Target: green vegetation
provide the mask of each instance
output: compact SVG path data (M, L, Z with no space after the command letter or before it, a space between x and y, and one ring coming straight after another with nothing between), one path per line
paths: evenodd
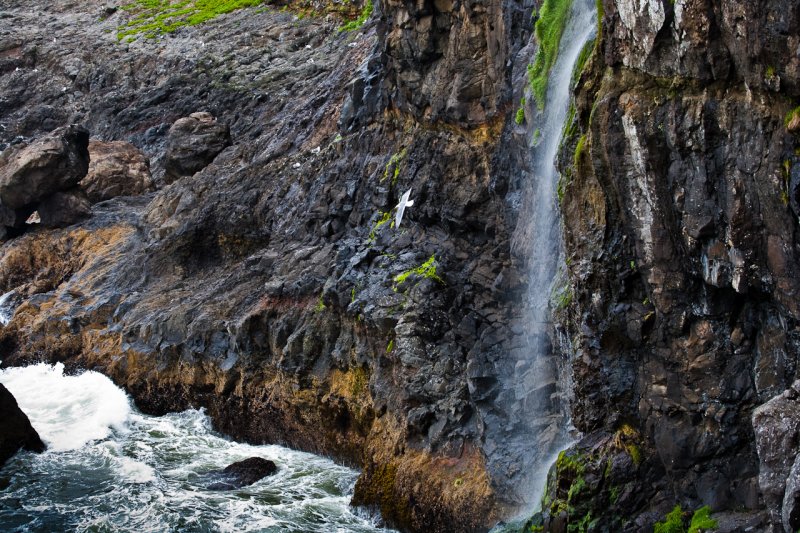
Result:
M591 55L594 48L594 39L587 41L587 42L582 49L576 61L575 67L574 67L571 80L574 85L578 80L585 67L586 63Z
M573 162L576 170L579 168L582 157L585 151L586 147L587 136L584 133L579 139L576 145Z
M127 38L128 43L140 36L151 38L172 32L183 26L193 26L203 23L220 15L244 8L257 6L262 4L262 0L135 0L130 3L122 6L122 9L133 14L133 18L126 24L118 28L117 37L120 41Z
M561 38L572 1L568 0L545 0L542 6L534 28L539 47L533 63L528 66L528 80L537 105L540 109L544 108L548 77L557 57Z
M419 266L415 268L402 272L394 277L394 282L397 284L403 284L412 274L421 278L434 280L443 285L446 285L443 279L437 275L437 263L434 254L429 259Z
M405 148L398 152L392 155L385 167L384 173L380 181L382 182L388 179L391 170L393 169L391 183L392 185L396 184L398 178L401 171L402 166L401 164L407 153Z
M390 353L394 348L394 339L391 339L388 344L386 349L386 353Z
M800 106L793 109L786 114L784 121L785 126L788 128L793 122L800 123Z
M362 27L372 14L373 10L373 4L372 0L368 0L364 6L360 15L357 19L348 22L339 28L340 32L357 30Z
M376 238L376 235L380 228L391 220L391 214L390 210L385 212L381 212L381 216L372 228L368 237L368 242L374 242Z
M604 11L603 0L595 0L596 6L597 18L598 16L597 25L597 30L598 28L597 34L598 38L596 39L596 43L600 43L600 37L602 34L602 22L604 15Z
M709 531L717 528L718 522L710 517L711 508L707 505L695 511L692 517L688 531L688 533L699 533L702 531Z
M541 138L541 130L538 128L534 131L533 136L533 143L537 145Z
M323 295L321 292L317 303L314 310L318 313L325 310L326 309L326 305L324 303L323 299Z
M676 505L671 512L667 514L663 522L656 522L654 529L654 533L699 533L716 529L719 523L710 517L710 506L704 506L696 510L691 517L691 521L687 531L684 521L684 514L680 505Z
M671 512L667 514L665 520L662 522L657 522L654 527L654 533L685 533L682 514L683 515L680 505L676 505Z
M524 109L521 106L517 111L515 117L515 123L518 125L524 124L523 123L525 119Z

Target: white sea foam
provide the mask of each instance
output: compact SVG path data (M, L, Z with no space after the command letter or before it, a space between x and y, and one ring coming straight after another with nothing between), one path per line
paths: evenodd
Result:
M107 438L113 428L123 431L131 411L130 403L125 393L106 377L96 372L89 371L76 376L64 375L64 364L49 365L43 363L26 367L0 370L0 381L13 395L50 451L58 452L77 449L94 440Z
M358 472L317 456L272 445L256 446L234 442L214 432L204 411L194 410L154 417L139 413L122 390L102 375L89 371L79 376L64 376L62 365L37 365L0 371L0 382L9 388L51 449L46 454L20 454L3 467L11 482L4 492L8 505L0 507L0 530L149 532L222 531L323 531L357 533L385 532L374 515L348 506ZM209 475L232 463L255 455L277 463L278 472L254 484L231 491L209 490Z

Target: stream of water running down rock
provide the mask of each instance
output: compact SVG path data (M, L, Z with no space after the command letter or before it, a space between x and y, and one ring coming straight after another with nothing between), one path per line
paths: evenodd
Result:
M62 531L111 532L307 532L312 531L369 533L388 530L378 527L375 519L348 506L358 472L321 457L276 446L255 446L233 442L215 433L203 411L191 410L156 418L138 413L129 397L106 377L93 371L76 376L64 376L62 365L38 365L0 370L0 380L12 393L49 449L40 456L26 452L17 454L0 470L0 532L51 532ZM278 473L247 487L230 491L209 490L203 475L254 455L270 459L278 465Z
M525 466L520 491L529 497L528 504L538 507L544 488L548 471L560 451L571 443L568 399L569 373L560 372L550 344L549 333L551 320L549 307L553 282L557 271L560 251L560 233L556 190L559 178L556 162L573 88L572 75L581 51L596 32L596 12L593 0L574 0L560 43L558 57L549 75L544 109L532 125L539 132L533 140L533 185L531 208L532 230L527 317L529 343L525 359L517 361L508 391L512 391L515 419L509 426L514 428L508 438L519 443L510 457L523 457L518 461Z

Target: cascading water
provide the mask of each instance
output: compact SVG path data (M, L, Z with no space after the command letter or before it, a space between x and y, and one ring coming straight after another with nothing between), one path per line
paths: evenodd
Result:
M49 449L39 456L25 451L16 455L0 470L0 531L50 532L57 531L127 532L221 532L230 531L289 532L326 531L372 533L389 531L378 527L375 519L348 506L357 472L323 458L277 446L254 446L233 442L212 432L209 419L201 411L193 410L154 418L137 412L127 395L106 377L93 371L76 376L64 376L63 365L38 365L0 370L0 380L12 393ZM235 490L209 490L206 474L253 455L276 462L279 472L250 486Z
M529 252L529 290L526 305L527 347L517 351L520 355L508 362L514 366L508 373L502 392L495 402L505 410L505 422L489 439L504 443L507 451L497 468L508 477L520 500L529 506L538 506L540 501L549 468L559 452L571 443L567 379L560 374L550 341L551 319L549 305L560 254L560 239L556 190L559 177L556 162L573 87L572 75L580 53L596 32L596 12L593 0L573 0L560 43L557 57L548 77L544 107L532 126L537 130L532 149L533 185L529 191L526 211L530 217L523 232L528 237L524 246Z

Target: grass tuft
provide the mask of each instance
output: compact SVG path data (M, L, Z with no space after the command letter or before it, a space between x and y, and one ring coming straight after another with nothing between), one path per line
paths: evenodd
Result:
M540 109L544 108L548 78L550 72L556 60L561 39L572 0L545 0L539 13L539 17L535 25L535 32L539 47L533 63L528 66L528 79L535 101Z

